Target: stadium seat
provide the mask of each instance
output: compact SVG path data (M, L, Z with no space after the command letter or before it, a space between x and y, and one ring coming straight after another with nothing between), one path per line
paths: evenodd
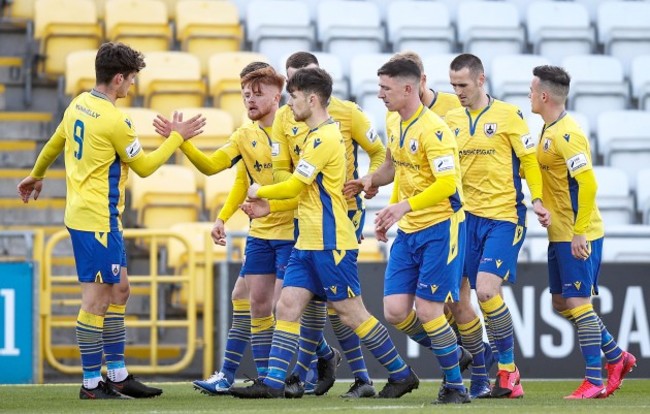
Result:
M37 0L35 4L34 17L34 38L40 41L40 54L43 59L42 71L46 76L55 77L64 74L67 55L73 51L98 48L103 38L102 28L98 23L97 14L94 2L86 0Z
M587 116L591 125L595 125L599 113L609 110L627 109L629 97L629 88L624 78L623 69L619 60L611 56L599 55L575 55L563 59L561 66L565 68L572 78L568 104L570 109L583 113Z
M638 56L632 60L631 71L630 77L632 86L632 96L637 100L639 109L646 110L650 110L650 54Z
M213 103L215 107L222 109L230 113L233 119L234 126L238 128L241 124L242 115L245 111L241 93L240 72L247 64L256 61L270 62L268 58L263 54L252 52L225 52L215 54L210 57L208 65L209 67L208 82L209 86L209 95L213 97Z
M485 67L489 69L493 56L522 53L524 46L524 32L521 26L518 11L515 5L504 1L468 1L459 3L457 24L458 34L458 40L464 52L472 53L480 57Z
M631 263L650 262L650 226L642 225L609 225L605 221L605 235L602 258L604 262L624 262Z
M604 46L605 53L614 56L622 62L625 74L629 74L632 58L642 54L650 54L650 3L642 1L609 1L599 4L597 14L598 41Z
M552 63L557 65L566 57L572 55L590 54L594 51L595 39L594 29L590 25L589 13L584 5L576 2L544 1L535 1L529 4L527 11L526 27L529 42L532 46L534 53L548 58Z
M536 55L502 55L494 57L490 71L489 81L490 80L492 94L497 98L506 101L519 107L528 119L530 112L530 100L528 97L530 90L533 68L542 65L550 64L549 60L542 56Z
M215 262L225 261L227 257L227 247L218 245L211 241L211 233L213 222L184 222L171 225L170 230L177 232L188 239L191 248L194 252L195 273L190 275L194 280L196 304L202 307L205 291L206 272L211 272L208 268L213 266ZM189 254L186 245L178 239L171 237L167 241L167 265L174 269L173 275L186 275L189 264ZM172 304L182 308L187 306L189 296L188 283L182 283L172 295ZM212 263L206 263L206 238L210 239L209 243L212 247Z
M577 3L581 3L586 9L591 23L595 26L597 23L597 11L599 4L603 2L603 0L570 0Z
M384 131L386 108L384 102L377 97L379 91L377 70L392 57L392 54L384 53L379 53L375 54L363 54L353 57L350 66L350 79L351 93L354 97L355 102L366 112L372 115L371 119L375 127L380 131Z
M237 170L236 165L217 174L209 176L205 176L204 181L204 207L208 214L208 217L213 220L217 217L219 211L224 204L234 184Z
M332 94L341 99L348 99L349 97L348 81L346 76L343 71L342 63L338 56L330 53L325 52L311 51L317 58L319 63L319 66L328 72L332 78L333 82L333 89ZM281 56L277 63L277 67L283 72L286 66L286 61L292 53Z
M436 53L449 53L453 51L456 43L454 30L450 23L449 13L445 4L438 2L413 1L395 1L389 3L386 23L388 38L388 42L392 44L392 51L397 52L407 50L414 51L423 56Z
M180 42L182 51L188 52L198 57L201 63L202 74L207 75L209 57L218 52L232 52L240 50L243 34L243 29L239 21L239 13L235 4L229 1L189 0L185 0L177 3L176 14L176 38Z
M314 29L311 23L309 10L306 4L292 0L259 0L248 3L248 7L246 23L247 40L252 44L252 50L266 55L271 61L275 62L282 56L300 50L310 50L314 48L315 38Z
M450 64L457 54L453 54L438 54L427 56L422 56L423 64L425 72L427 75L427 85L434 90L455 93L450 83L449 72Z
M605 224L613 225L624 224L631 224L634 220L634 200L630 193L630 187L628 178L625 171L613 167L595 166L593 168L598 186L597 199L597 203Z
M183 107L176 110L184 114L184 119L188 119L198 114L202 114L206 119L206 124L202 129L204 133L192 138L192 143L206 153L211 153L226 143L234 130L233 121L231 115L227 112L221 109L205 107Z
M113 41L119 41L127 44L137 50L144 53L155 51L165 51L169 49L172 38L172 32L168 22L168 12L165 2L154 0L111 0L106 2L105 19L106 39Z
M632 187L634 188L637 172L645 166L650 165L650 128L650 112L633 110L625 111L609 111L599 114L597 125L597 133L599 144L598 149L604 157L605 165L618 168L625 172Z
M153 126L153 121L158 114L158 112L148 108L132 107L122 109L130 118L133 123L134 129L142 146L147 152L155 150L163 143L165 138L158 134Z
M650 183L650 168L643 168L638 171L636 181L636 186L635 190L637 211L641 213L642 217L642 224L650 224L650 186L647 184Z
M189 221L197 221L199 217L200 198L197 192L194 174L190 169L183 166L165 164L150 176L145 178L140 177L134 174L131 186L131 196L132 208L137 211L137 225L145 228L167 229L175 223Z
M385 42L383 29L377 5L371 2L361 1L327 0L319 3L317 22L318 39L322 44L322 50L337 55L341 60L345 75L349 74L351 60L355 55L382 52Z
M171 114L177 107L202 107L206 97L206 88L202 77L199 59L194 55L184 52L150 52L146 54L145 59L147 67L138 74L138 94L143 97L144 106L166 115Z

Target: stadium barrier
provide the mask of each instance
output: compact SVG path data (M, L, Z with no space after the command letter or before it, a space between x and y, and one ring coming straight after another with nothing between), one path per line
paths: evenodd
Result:
M166 230L136 229L124 229L124 239L132 239L145 244L149 250L148 271L144 274L129 274L132 303L136 296L146 301L147 314L135 317L127 310L125 323L127 330L127 340L131 339L128 332L134 329L145 330L144 335L148 334L148 341L127 344L126 357L132 362L134 358L145 361L140 364L129 362L129 371L135 374L174 374L183 371L191 364L198 349L202 349L204 364L212 373L213 357L213 316L212 306L213 281L212 266L204 273L203 324L202 332L198 331L199 318L194 277L197 258L191 244L183 234ZM53 251L57 244L69 238L68 231L62 230L52 235L46 244L43 254L43 274L40 292L39 327L41 334L39 345L41 352L38 363L41 381L45 361L55 369L66 374L78 374L82 372L77 347L70 339L75 337L76 316L80 305L80 289L76 275L53 275ZM187 250L187 266L180 275L164 275L164 246L168 238L173 238L181 242ZM188 293L184 317L165 318L164 289L173 285L184 284ZM168 328L185 332L185 343L166 344L160 341L161 334ZM206 248L204 257L199 258L212 264L212 248ZM211 247L212 240L206 236L206 247ZM65 336L65 341L56 340Z

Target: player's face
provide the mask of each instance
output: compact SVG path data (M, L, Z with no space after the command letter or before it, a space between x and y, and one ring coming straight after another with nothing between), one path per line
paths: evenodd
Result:
M300 68L289 67L288 69L287 67L287 79L290 79L297 70L302 69ZM320 67L316 64L314 63L312 63L308 65L301 68L308 68L306 69L312 68L316 68Z
M540 79L535 76L531 82L530 88L529 97L531 104L531 111L536 114L539 114L541 110L543 102L542 99L542 92L540 89Z
M295 90L289 94L289 98L287 104L292 110L294 117L295 121L299 122L303 122L307 120L312 114L311 108L309 104L309 99L313 99L316 98L312 95L307 95L301 91Z
M403 107L406 101L406 84L398 78L390 77L386 75L379 75L379 87L378 98L383 101L388 111L397 111Z
M117 90L117 98L125 98L128 94L130 88L135 82L136 73L134 72L125 77L121 74L117 75L120 80Z
M247 112L248 118L254 121L260 120L267 115L272 112L274 106L279 101L279 91L277 87L262 83L253 88L250 83L249 83L244 86L242 91Z
M476 75L472 74L469 68L464 68L458 71L450 70L450 82L463 107L471 107L479 101L484 93L483 86L485 79L484 74Z

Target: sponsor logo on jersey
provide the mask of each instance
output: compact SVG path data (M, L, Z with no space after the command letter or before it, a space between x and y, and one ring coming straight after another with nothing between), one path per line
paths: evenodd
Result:
M275 142L271 144L271 155L274 156L278 156L280 152L280 148L279 143Z
M530 149L535 148L535 141L531 135L530 134L526 134L521 136L521 142L525 149Z
M378 135L374 129L375 128L371 128L366 132L366 136L368 140L372 143L373 143L377 140L378 136Z
M316 138L314 141L314 148L318 147L322 142L320 138Z
M443 132L441 131L436 131L435 133L436 137L440 140L438 141L442 141L443 136Z
M568 159L566 163L568 168L571 172L574 172L587 165L588 163L586 155L582 153L580 153Z
M434 167L436 173L440 173L451 170L455 169L455 164L453 155L447 155L439 157L434 159Z
M307 178L311 178L314 173L316 168L305 160L301 160L296 168L297 172Z
M131 144L126 147L126 154L129 159L133 158L140 152L142 148L138 138L136 138Z

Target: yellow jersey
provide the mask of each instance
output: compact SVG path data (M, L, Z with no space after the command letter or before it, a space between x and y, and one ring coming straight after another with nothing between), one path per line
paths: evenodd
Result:
M357 104L331 97L328 107L328 112L339 128L345 145L346 175L346 181L359 178L357 158L359 146L370 155L371 160L370 173L379 167L385 160L385 148L380 138L373 128L369 119ZM274 168L284 170L290 173L295 167L301 155L301 151L310 129L304 122L296 122L291 109L287 104L277 110L273 126L272 139L274 146L273 158ZM347 200L348 210L355 210L363 208L362 198L358 195Z
M521 112L516 106L490 97L488 105L484 108L472 111L465 108L453 109L447 113L445 120L456 137L458 145L465 202L465 210L477 216L490 219L507 221L521 225L525 225L526 207L523 202L522 183L520 172L520 158L526 155L535 153L536 142L532 137Z
M439 116L444 119L449 110L461 107L460 101L456 95L451 93L435 91L432 90L434 97L432 101L428 104L428 108L432 111Z
M456 141L448 127L440 117L422 105L411 118L403 122L397 113L397 119L391 116L391 123L387 124L388 145L395 170L395 180L398 184L398 202L420 193L436 181L436 177L447 175L455 175L457 191L445 201L424 209L407 213L398 223L400 229L408 233L421 230L448 219L463 207L463 195L460 165Z
M296 249L307 250L349 250L358 249L358 243L353 225L347 214L347 204L342 192L344 183L346 182L345 147L338 125L331 118L327 122L309 132L301 148L301 156L292 175L309 186L301 192L297 210L300 230L296 245Z
M127 164L143 156L143 151L130 118L103 95L94 91L82 93L73 100L65 111L63 118L51 139L65 141L64 148L67 193L64 220L66 226L76 230L98 232L117 231L122 230L121 216L124 210L125 188L129 169Z
M245 167L249 180L249 184L254 182L263 185L273 184L273 177L271 153L270 127L266 128L261 127L257 121L242 125L231 136L228 142L216 151L221 151L228 155L234 165L241 159ZM292 240L294 236L293 212L289 211L274 212L265 217L252 220L249 232L250 236L268 240Z
M549 242L570 242L574 235L574 229L575 219L578 212L578 185L574 177L581 173L592 169L591 151L588 140L579 126L571 116L566 113L556 121L544 127L540 135L540 139L537 148L537 158L540 165L543 181L544 206L551 212L552 221L548 229ZM598 209L595 205L591 215L590 223L586 233L587 240L595 240L604 236L603 222Z

